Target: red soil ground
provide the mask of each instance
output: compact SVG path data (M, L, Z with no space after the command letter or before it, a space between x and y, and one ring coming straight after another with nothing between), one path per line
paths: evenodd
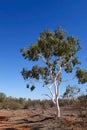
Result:
M38 109L21 110L0 110L0 130L87 130L87 110L84 110L80 111L79 108L67 107L62 107L61 110L61 117L58 119L56 119L55 112L55 108L51 108L46 110L37 108Z

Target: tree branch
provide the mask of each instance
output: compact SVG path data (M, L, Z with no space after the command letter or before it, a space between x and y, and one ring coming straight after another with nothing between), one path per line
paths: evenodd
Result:
M77 77L75 75L74 77L66 80L62 80L61 82L66 82L72 80L73 80Z
M46 64L47 61L46 60L42 54L40 53L39 52L38 56L41 57L42 61Z
M72 61L71 60L74 58L71 56L69 60L70 61L67 61L64 65L64 66L68 65L66 64Z
M47 96L51 99L53 99L47 94L41 94Z
M52 90L52 86L51 84L49 88L48 86L48 88L53 98L54 96Z

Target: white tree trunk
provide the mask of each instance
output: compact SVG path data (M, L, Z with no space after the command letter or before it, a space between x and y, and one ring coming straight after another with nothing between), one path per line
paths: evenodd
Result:
M57 118L61 117L60 116L60 112L59 101L59 88L60 84L59 82L57 86L56 82L55 80L54 84L55 88L54 86L55 92L55 100L56 104L55 102L56 106L56 110Z
M59 119L60 115L60 110L58 98L57 97L56 105L57 111L56 109L57 113L57 116Z
M59 100L59 84L58 87L55 81L55 98L56 110L56 115L58 119L60 117L60 113Z

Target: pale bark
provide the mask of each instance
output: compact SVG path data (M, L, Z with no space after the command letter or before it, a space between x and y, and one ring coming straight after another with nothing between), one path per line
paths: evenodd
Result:
M61 81L62 70L61 63L61 59L56 61L58 62L57 63L59 70L56 74L55 77L52 73L52 68L49 68L49 72L51 80L52 80L52 84L48 87L49 93L50 91L51 96L47 94L44 94L44 95L49 97L53 102L56 106L56 114L57 118L60 117L60 113L59 100L59 89ZM46 64L47 62L43 55L41 54L39 54L39 55L44 63ZM54 91L52 91L52 87L54 86Z
M57 99L57 104L56 102L57 108L57 117L60 117L60 110L58 98Z

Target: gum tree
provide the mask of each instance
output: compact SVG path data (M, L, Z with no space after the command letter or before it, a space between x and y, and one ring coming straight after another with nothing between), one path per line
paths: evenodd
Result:
M30 84L31 80L43 81L44 82L43 86L47 87L49 90L50 94L44 94L47 96L51 98L53 102L56 106L57 110L57 117L60 117L60 112L59 101L58 101L60 93L59 90L59 88L62 82L66 82L66 81L74 79L76 77L79 78L79 83L83 83L87 82L87 71L80 69L80 68L75 69L76 67L80 63L77 55L76 55L79 50L81 49L80 44L78 39L77 39L73 36L67 36L65 31L61 28L60 27L55 31L50 31L48 30L41 33L36 43L31 44L31 45L28 49L22 48L21 51L24 58L29 60L30 61L35 61L35 65L32 66L32 69L27 70L23 68L22 72L21 72L24 79L29 81L29 85L27 85L27 88L29 88L32 90L34 90L35 86L34 85L30 87ZM74 69L76 70L75 75L75 77L70 78L72 79L64 79L63 76L63 72L64 74L67 73L72 73L73 69ZM40 64L38 66L38 60ZM36 63L37 61L37 65ZM65 70L65 73L64 72Z
M80 93L80 88L75 85L73 86L68 85L66 88L66 90L63 95L63 98L68 99L73 99L77 98L79 93Z

